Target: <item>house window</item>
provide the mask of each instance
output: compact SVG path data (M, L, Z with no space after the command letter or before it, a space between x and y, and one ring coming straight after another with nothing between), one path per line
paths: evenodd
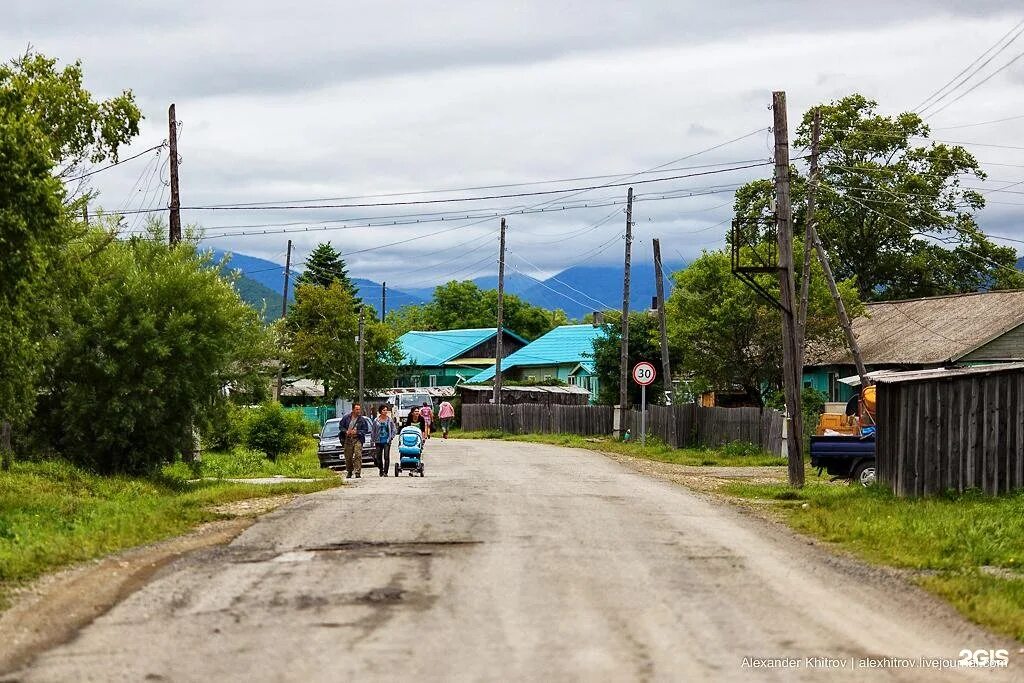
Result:
M829 401L834 402L838 401L839 390L838 385L838 374L833 372L828 374L828 390L827 392Z
M420 379L421 379L419 375L417 375L413 377L413 387L419 387L420 385Z
M432 387L436 387L437 385L437 376L435 375L429 375L429 386Z
M577 376L573 375L568 376L568 384L571 385L577 385Z

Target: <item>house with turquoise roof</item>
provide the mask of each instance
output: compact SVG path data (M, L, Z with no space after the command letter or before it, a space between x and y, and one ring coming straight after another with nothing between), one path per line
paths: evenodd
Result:
M599 389L593 357L593 340L604 334L601 328L588 324L578 325L566 325L555 328L502 360L502 376L504 380L525 381L540 381L554 379L587 389L590 393L590 402L595 404ZM493 382L495 371L493 364L473 378L472 383Z
M395 387L408 387L454 386L472 379L485 369L494 365L496 356L496 328L476 328L470 329L435 331L411 331L402 335L397 341L404 359ZM504 329L503 342L503 358L526 346L528 341L513 332Z

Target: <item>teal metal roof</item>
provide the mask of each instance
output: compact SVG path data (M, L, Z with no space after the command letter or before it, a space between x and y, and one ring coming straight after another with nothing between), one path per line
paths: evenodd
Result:
M497 328L477 328L471 329L436 331L410 331L399 337L397 341L407 363L418 366L439 366L463 355L474 347L495 336ZM526 343L527 341L507 330L508 334Z
M587 325L569 325L557 327L533 342L511 354L502 360L502 372L518 366L540 366L587 362L592 364L593 340L603 334L602 328ZM496 369L492 366L474 377L471 381L477 383L493 379Z

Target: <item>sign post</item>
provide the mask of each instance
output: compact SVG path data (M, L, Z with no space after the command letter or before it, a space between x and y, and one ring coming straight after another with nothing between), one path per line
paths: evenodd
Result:
M634 366L632 372L632 378L641 388L641 445L645 448L646 436L646 387L652 383L656 377L656 371L654 365L645 361L641 361Z

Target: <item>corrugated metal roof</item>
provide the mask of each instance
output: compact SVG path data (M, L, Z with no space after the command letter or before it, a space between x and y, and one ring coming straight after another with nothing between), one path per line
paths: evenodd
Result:
M955 368L943 368L902 372L891 372L875 378L876 382L880 384L889 384L918 381L924 381L940 379L949 379L964 376L992 374L1006 372L1019 372L1024 371L1024 363L995 363L987 365Z
M475 328L467 329L436 331L411 331L404 334L397 340L407 363L418 366L439 366L464 354L476 346L495 336L497 328ZM505 330L508 334L526 343L526 341L511 331Z
M502 360L502 372L516 367L529 366L559 365L569 363L579 363L592 360L593 340L604 333L601 328L588 325L568 325L557 327L526 346L511 354ZM477 383L493 379L495 370L492 366L473 378L472 382Z
M502 392L524 392L541 393L564 394L591 394L588 390L578 386L569 385L565 386L549 386L545 385L525 386L508 386L502 385ZM487 386L476 386L467 384L463 384L456 387L460 391L478 391L492 392L494 388Z
M1024 291L995 291L989 292L874 303L867 304L865 314L855 319L853 326L866 365L937 364L960 359L987 343L1024 323ZM853 364L852 357L844 347L841 351L820 353L811 365Z

